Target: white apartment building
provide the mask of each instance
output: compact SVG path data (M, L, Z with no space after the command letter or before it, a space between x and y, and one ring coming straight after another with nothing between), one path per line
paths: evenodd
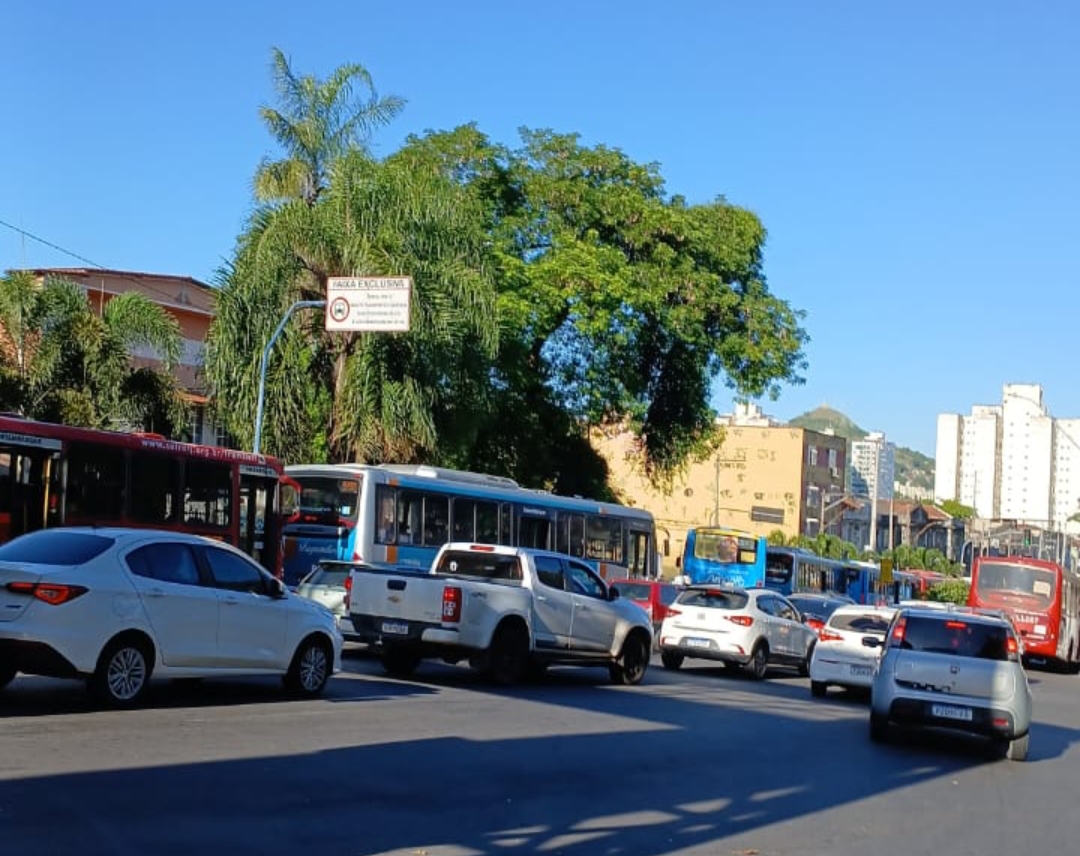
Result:
M956 500L975 509L977 518L1018 520L1046 528L1065 529L1065 522L1080 509L1080 419L1055 420L1046 409L1040 384L1005 384L1001 405L975 405L970 416L939 414L937 424L935 495L938 500Z
M851 458L850 473L851 491L854 495L888 500L893 498L895 479L895 444L886 441L885 435L879 432L872 432L861 440L853 440L851 444Z

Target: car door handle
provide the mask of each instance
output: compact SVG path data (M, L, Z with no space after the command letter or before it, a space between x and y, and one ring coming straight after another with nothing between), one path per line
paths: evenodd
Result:
M480 591L474 591L469 593L471 598L482 599L487 599L487 593Z
M546 596L540 595L536 595L535 599L539 602L547 602L548 598Z
M223 598L221 602L230 605L235 605L239 604L240 600L234 597L227 598Z
M157 588L152 588L147 591L148 596L155 597L163 597L167 594L163 589Z

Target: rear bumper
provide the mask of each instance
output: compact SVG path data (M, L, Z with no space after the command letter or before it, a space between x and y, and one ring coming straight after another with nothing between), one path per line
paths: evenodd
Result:
M0 664L15 668L19 672L27 674L59 678L74 678L79 676L79 672L75 665L52 646L42 642L11 639L0 639Z
M733 646L720 644L713 640L708 640L712 643L707 647L687 644L686 638L670 635L660 638L659 649L661 653L673 653L692 658L734 663L740 665L747 665L751 659L750 654L736 650Z
M1029 721L1019 721L1013 712L1002 708L972 706L962 701L945 699L934 701L916 698L894 698L890 704L887 714L889 721L901 726L939 728L989 737L1017 738L1027 733L1030 725ZM941 715L934 710L935 706L962 708L972 711L970 721Z

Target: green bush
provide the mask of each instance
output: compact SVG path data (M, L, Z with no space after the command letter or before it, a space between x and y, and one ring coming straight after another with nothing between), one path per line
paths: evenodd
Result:
M928 593L928 600L935 601L962 605L967 603L969 591L969 583L962 579L950 579L938 583L931 587Z

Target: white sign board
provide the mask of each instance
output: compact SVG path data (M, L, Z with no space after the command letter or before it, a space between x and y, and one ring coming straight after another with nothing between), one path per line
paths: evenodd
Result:
M329 277L327 285L325 327L327 331L362 332L366 331L389 332L404 332L410 330L410 302L412 287L411 277Z

